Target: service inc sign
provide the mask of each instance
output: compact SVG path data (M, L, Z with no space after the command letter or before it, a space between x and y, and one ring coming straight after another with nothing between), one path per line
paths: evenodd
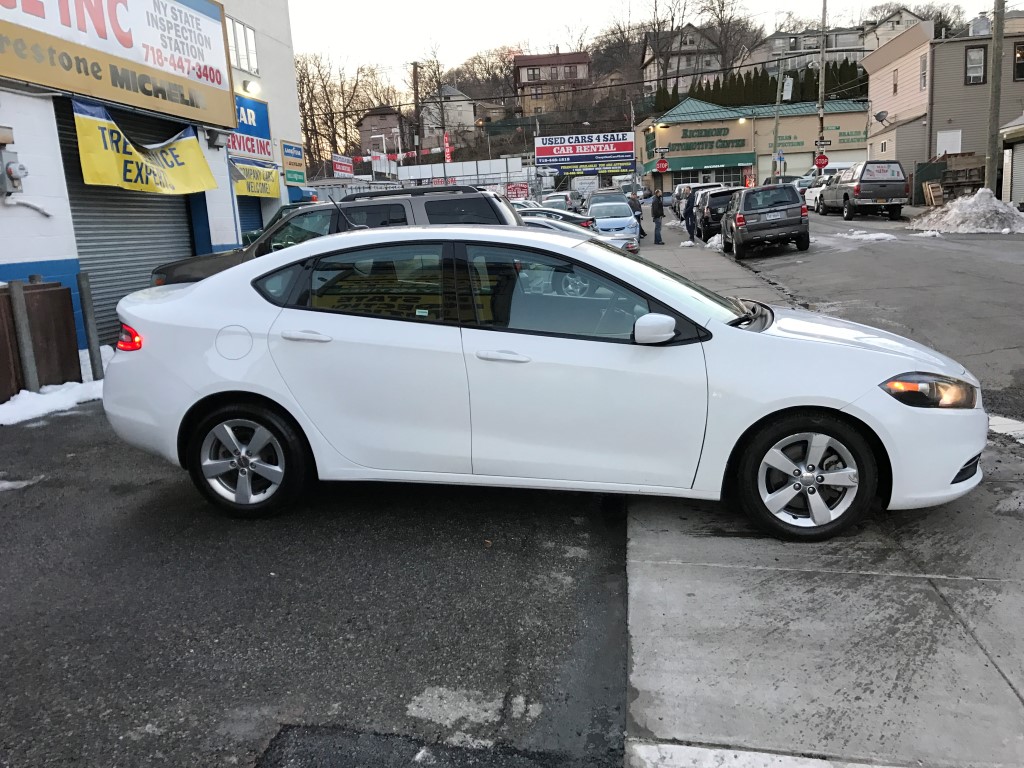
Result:
M157 112L208 125L234 128L236 117L224 35L224 13L221 4L207 0L11 0L0 0L0 76L7 78Z
M535 164L539 167L545 167L566 175L588 175L600 173L624 173L634 170L635 158L634 135L631 131L618 133L582 134L555 136L539 136L535 138Z
M236 94L235 101L238 127L228 138L227 149L231 155L251 157L267 161L275 160L270 128L268 103Z

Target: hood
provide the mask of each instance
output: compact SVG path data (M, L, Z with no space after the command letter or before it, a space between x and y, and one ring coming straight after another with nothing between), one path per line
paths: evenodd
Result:
M791 309L772 305L772 309L775 314L775 322L762 333L778 337L844 346L867 351L887 354L907 360L907 372L914 370L968 378L974 380L964 367L950 358L928 347L901 336L868 326L803 310Z
M251 245L244 248L228 251L187 258L164 264L153 270L154 273L164 275L165 284L186 283L198 281L253 258L254 247Z

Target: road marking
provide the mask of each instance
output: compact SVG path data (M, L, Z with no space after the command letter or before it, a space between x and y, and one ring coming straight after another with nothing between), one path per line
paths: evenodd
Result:
M990 415L989 422L989 430L993 432L1011 437L1019 442L1024 443L1024 422L1000 416Z
M655 744L632 741L627 743L626 768L844 768L895 768L874 764L854 763L843 760L833 760L731 749L699 747L671 744Z

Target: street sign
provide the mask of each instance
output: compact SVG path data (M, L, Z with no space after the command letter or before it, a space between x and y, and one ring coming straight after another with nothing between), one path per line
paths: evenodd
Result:
M654 150L655 153L663 154L668 152L670 148L666 147L655 147Z
M814 163L817 168L825 168L829 163L829 158L824 154L820 154L814 159Z
M826 147L831 145L831 140L818 140L814 142L816 147Z
M663 158L659 159L655 165L655 170L659 173L666 173L669 169L669 162Z

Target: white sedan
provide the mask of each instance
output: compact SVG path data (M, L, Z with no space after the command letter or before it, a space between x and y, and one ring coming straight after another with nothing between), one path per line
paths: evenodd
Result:
M979 484L987 424L977 380L958 363L913 341L873 328L803 311L720 296L665 269L597 242L551 233L494 227L407 228L326 236L253 260L194 284L149 288L120 301L121 339L106 375L103 403L111 425L123 439L185 468L205 497L230 514L254 518L283 509L311 479L451 483L718 499L726 495L775 534L800 539L824 539L856 523L877 496L888 509L927 507L958 498ZM587 291L555 291L569 277Z

